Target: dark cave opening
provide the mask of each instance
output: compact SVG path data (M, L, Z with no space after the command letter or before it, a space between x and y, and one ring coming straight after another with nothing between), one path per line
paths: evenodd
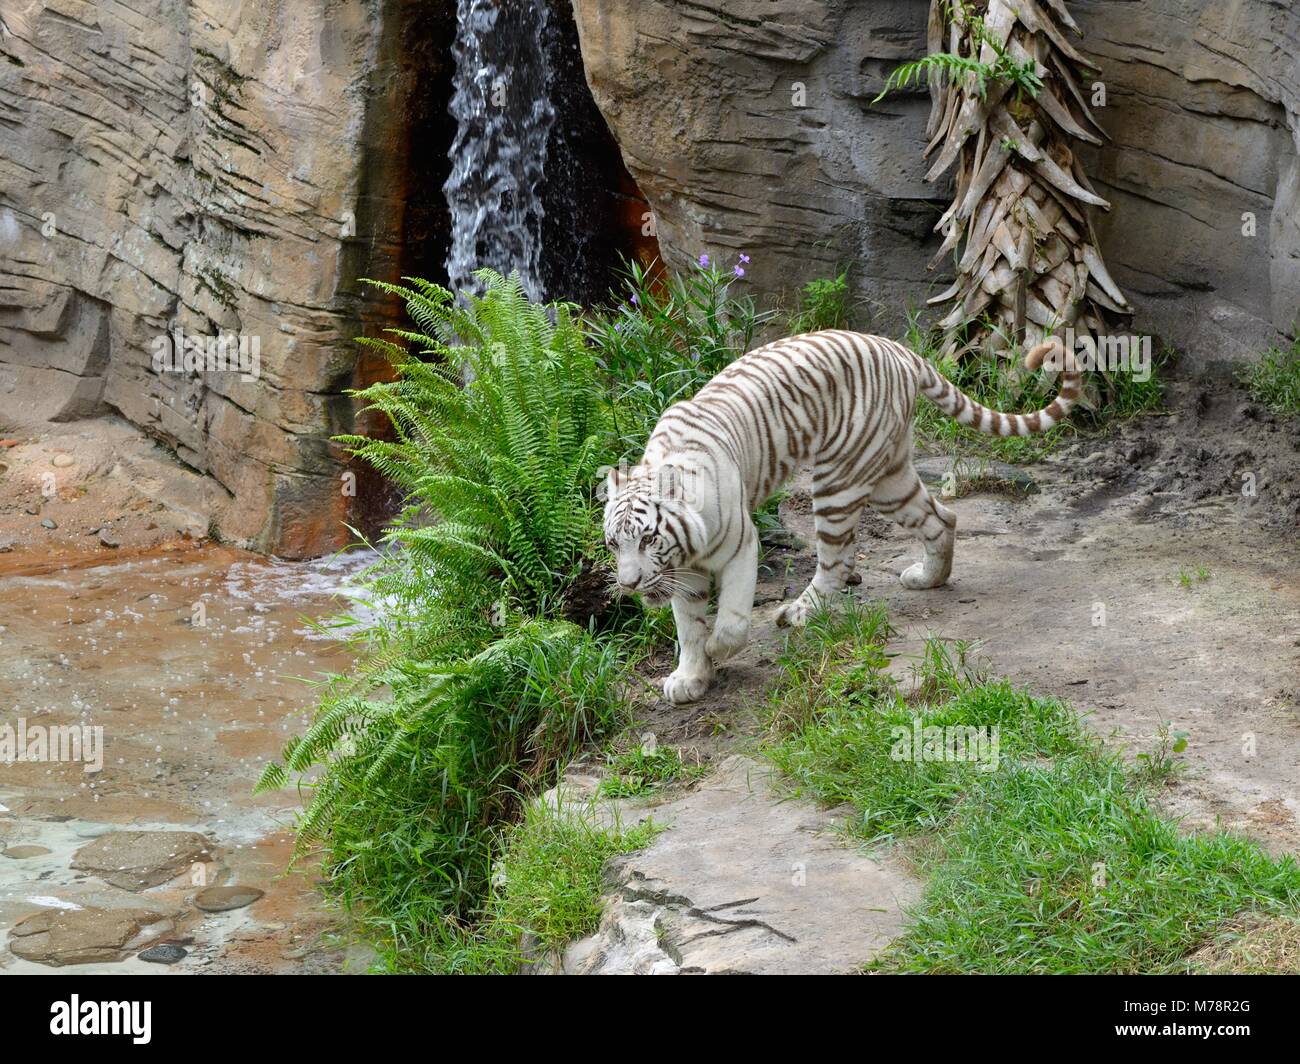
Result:
M597 106L586 80L576 25L569 3L552 3L545 44L551 72L551 99L557 113L548 143L543 196L543 276L548 298L571 300L587 307L605 300L616 283L624 258L636 259L647 265L659 257L658 240L642 231L650 208L626 167L617 144Z
M541 199L543 207L541 271L547 297L591 305L606 300L626 256L648 263L658 256L657 240L642 233L649 210L587 85L574 18L568 3L551 2L543 43L549 67L549 86L556 117L547 140ZM395 275L416 275L445 285L448 280L446 263L451 243L451 215L442 189L452 169L448 154L456 134L456 122L449 110L456 64L452 49L457 27L457 0L397 0L395 40L403 158L401 223Z

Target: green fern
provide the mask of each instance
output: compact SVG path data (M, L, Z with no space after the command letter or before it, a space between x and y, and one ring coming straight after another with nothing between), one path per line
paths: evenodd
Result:
M447 290L421 279L375 286L402 298L416 327L361 341L391 361L396 378L353 393L392 425L392 439L345 436L339 440L403 490L407 502L379 543L384 553L360 578L376 617L349 635L357 662L352 672L325 680L315 719L262 774L258 789L282 788L295 779L310 798L298 822L298 852L321 851L329 888L368 928L396 969L439 970L453 963L443 954L474 927L486 897L499 828L518 814L524 797L551 783L576 750L620 721L628 656L621 645L558 618L573 580L590 569L599 534L597 471L613 450L604 380L569 305L533 305L516 278L480 271L483 294L458 303Z

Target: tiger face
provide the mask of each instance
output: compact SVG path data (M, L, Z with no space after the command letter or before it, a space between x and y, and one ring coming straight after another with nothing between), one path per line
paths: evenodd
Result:
M676 594L693 592L695 583L688 566L693 553L704 540L702 519L689 505L678 471L653 470L641 465L625 473L613 469L608 477L604 525L605 542L616 562L616 582L621 592L640 594L647 606L663 606Z

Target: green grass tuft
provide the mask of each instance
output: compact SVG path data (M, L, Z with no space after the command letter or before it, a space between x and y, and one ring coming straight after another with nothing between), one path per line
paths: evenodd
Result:
M648 753L640 744L610 758L608 774L603 777L600 784L600 794L605 797L616 798L643 797L676 781L698 775L702 772L699 767L686 765L676 749L669 747L658 747Z
M1300 336L1286 349L1274 347L1265 352L1258 361L1241 371L1240 378L1247 388L1252 399L1265 405L1274 413L1285 416L1300 416Z
M650 820L628 828L606 829L592 823L575 810L556 810L537 804L530 807L523 821L509 830L494 878L493 896L488 907L490 915L483 938L517 943L524 932L532 934L544 950L557 951L571 941L596 931L601 913L602 868L609 858L646 847L660 830Z
M1251 841L1224 833L1184 836L1151 805L1149 794L1178 770L1173 756L1186 748L1186 736L1162 732L1160 747L1131 766L1093 737L1067 703L1035 697L1004 680L988 678L969 666L965 647L930 640L906 687L887 673L889 627L880 606L855 606L840 618L823 616L790 639L770 711L769 755L800 791L832 803L851 802L859 811L852 832L875 843L900 838L929 884L905 934L872 967L886 972L1119 973L1186 971L1189 954L1238 914L1250 910L1294 915L1300 905L1300 868L1290 856L1276 861ZM916 727L998 728L997 761L915 760Z

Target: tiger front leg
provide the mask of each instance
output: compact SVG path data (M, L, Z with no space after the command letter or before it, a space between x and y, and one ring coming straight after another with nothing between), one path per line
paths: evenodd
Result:
M727 660L743 649L748 642L756 583L758 559L758 535L747 521L741 544L732 558L718 573L719 590L717 615L712 634L706 642L706 652L714 664Z
M676 625L679 650L678 668L664 681L664 696L676 705L697 701L705 694L713 678L714 667L706 648L708 636L708 593L698 596L674 595L671 601Z

